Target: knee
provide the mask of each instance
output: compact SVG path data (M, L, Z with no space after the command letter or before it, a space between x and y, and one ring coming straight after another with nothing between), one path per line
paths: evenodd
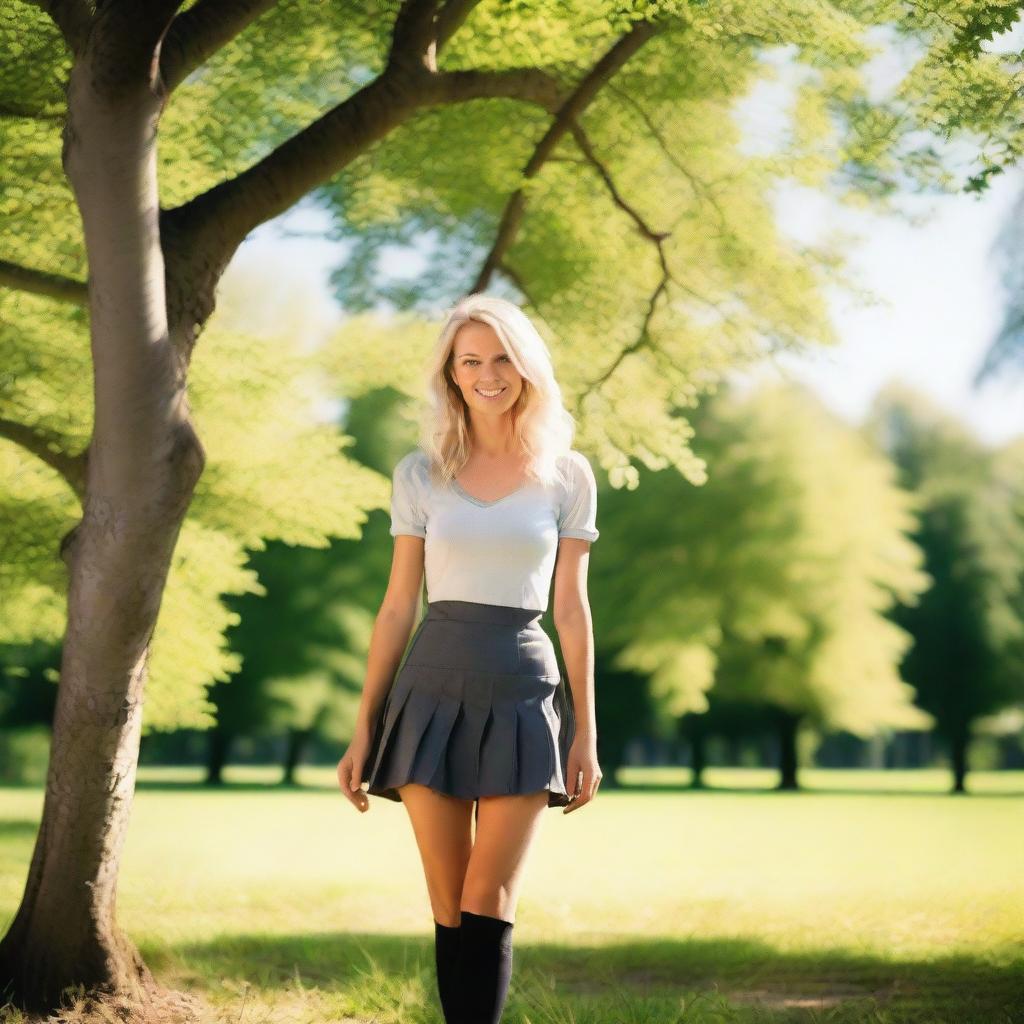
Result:
M433 911L434 919L439 923L448 927L458 927L461 922L461 910L457 904L456 906L442 908L434 906Z
M461 891L445 887L445 892L432 892L430 902L434 917L436 921L449 927L457 927L460 923L461 908L460 903L462 896Z
M473 913L512 920L515 910L513 894L503 885L490 885L480 882L470 882L468 878L461 897L460 909L469 911Z

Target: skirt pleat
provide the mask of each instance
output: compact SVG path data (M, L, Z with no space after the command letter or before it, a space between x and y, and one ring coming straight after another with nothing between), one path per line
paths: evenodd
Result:
M378 718L364 772L369 793L400 802L399 787L412 781L446 794L466 799L548 790L548 806L564 806L569 802L564 768L575 727L551 642L537 621L541 612L504 606L440 600L429 605L427 615L418 628Z

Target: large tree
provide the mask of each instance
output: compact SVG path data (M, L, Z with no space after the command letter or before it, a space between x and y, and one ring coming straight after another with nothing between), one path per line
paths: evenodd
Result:
M90 342L79 362L93 399L89 422L69 422L56 370L50 379L28 358L25 377L3 379L0 434L21 459L33 458L61 481L63 509L81 513L59 542L67 577L66 626L45 803L23 900L0 947L0 984L22 1006L51 1008L67 984L153 1002L160 988L114 917L118 863L131 808L150 648L177 541L210 457L189 402L190 367L226 265L251 231L316 189L360 240L337 284L355 306L366 293L379 246L435 232L441 254L421 278L377 290L407 306L503 282L561 337L560 359L581 417L581 440L621 482L636 478L630 459L693 474L689 423L665 410L688 402L726 368L772 347L813 343L830 337L821 288L839 266L838 248L803 249L773 230L770 184L788 176L881 199L906 180L943 180L942 154L921 138L953 109L962 127L1016 140L1013 69L977 44L1012 14L1007 4L945 2L852 4L583 0L491 4L474 0L409 0L397 5L256 0L15 0L4 7L0 29L0 140L3 146L5 348L21 355L47 340L46 317L65 315ZM779 152L744 154L727 112L768 67L757 56L790 45L806 71L796 96L796 129ZM864 30L883 24L915 39L920 53L899 91L879 99L864 69L872 51ZM386 333L392 365L405 354L402 331ZM359 522L364 500L354 495L338 512ZM994 165L984 153L977 174Z

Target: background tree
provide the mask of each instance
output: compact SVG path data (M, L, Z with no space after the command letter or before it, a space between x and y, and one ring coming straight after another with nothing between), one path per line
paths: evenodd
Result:
M49 745L46 740L53 715L59 660L59 647L40 641L25 645L0 645L0 782L36 784L45 776L45 760Z
M502 275L561 339L560 360L582 419L581 446L595 451L616 485L637 479L631 461L694 472L687 421L658 411L687 400L725 369L772 346L814 343L830 335L819 288L838 273L838 248L798 248L775 232L766 186L784 176L882 198L908 175L943 182L941 153L919 140L963 89L972 97L957 126L1016 141L1013 68L976 45L989 29L988 4L831 6L799 1L790 5L611 1L493 6L468 0L405 0L388 18L356 2L325 6L267 0L39 1L5 6L0 34L3 170L5 263L4 354L22 362L0 398L3 456L23 486L13 516L46 489L68 579L66 622L46 800L24 898L0 949L0 979L23 1006L50 1008L70 982L98 991L160 993L138 952L113 921L117 867L131 805L147 675L165 656L157 624L172 569L206 575L212 594L254 582L189 514L220 454L198 428L202 387L188 389L196 343L214 310L219 279L244 237L315 189L332 196L348 228L370 240L350 263L349 292L382 232L439 231L442 255L431 267L449 297ZM761 50L791 44L807 70L797 96L797 129L784 152L758 157L740 153L727 109L762 73ZM896 96L874 100L862 70L870 54L862 33L878 23L914 37L922 55ZM336 473L338 532L356 528L380 499L379 477L343 460ZM282 525L265 493L250 510L251 547ZM219 378L205 401L239 402L239 380ZM66 400L64 383L93 382L92 404ZM217 641L183 657L216 666L223 656ZM223 492L202 511L215 518L239 509ZM234 577L213 581L207 556L219 551ZM412 194L389 160L399 157L420 186ZM69 380L60 356L75 345L80 372ZM324 448L306 447L309 459L338 457L324 433ZM469 255L474 268L459 285L452 270ZM396 296L432 295L418 279ZM318 519L304 536L320 544L326 529ZM61 566L40 566L58 591ZM442 156L470 170L449 178ZM211 638L229 623L209 618Z
M884 615L897 598L909 601L930 582L920 570L921 554L907 536L914 525L912 496L897 486L894 467L854 429L836 419L807 390L792 386L763 387L746 395L722 395L703 403L696 420L698 451L710 466L708 482L695 490L674 474L654 474L640 482L644 500L625 507L631 496L625 491L603 495L603 546L592 560L595 633L616 652L613 664L647 674L664 720L707 709L710 688L725 702L761 705L766 726L776 731L781 752L780 787L797 787L796 734L802 721L866 736L882 727L922 728L931 720L913 705L913 690L899 677L898 664L911 638Z
M387 510L371 517L357 540L336 537L324 548L310 548L272 542L250 559L266 591L265 596L246 593L228 601L238 620L228 633L228 643L241 660L241 669L227 682L214 684L209 695L216 708L217 727L210 731L208 782L219 783L233 737L240 735L286 733L288 738L281 782L291 784L306 747L314 735L347 745L353 734L375 613L383 594L393 552ZM401 414L403 400L399 393L388 387L347 400L339 416L339 429L356 438L350 450L351 457L385 475L416 440L413 430Z
M921 499L920 523L914 537L926 555L925 567L934 582L915 605L895 609L894 619L915 637L901 670L918 691L917 703L935 717L937 731L948 749L953 775L953 792L964 792L972 725L980 718L1024 701L1024 664L1021 659L1024 626L1024 445L1019 440L1001 450L989 450L969 435L960 425L920 396L893 385L875 400L870 425L898 465L903 485L914 489Z

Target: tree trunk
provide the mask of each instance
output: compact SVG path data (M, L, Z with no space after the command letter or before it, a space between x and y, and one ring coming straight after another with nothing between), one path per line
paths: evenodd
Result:
M289 729L286 755L281 784L290 786L295 785L295 776L297 767L301 761L306 746L312 734L312 729Z
M223 781L223 769L228 760L232 737L219 723L212 729L208 731L208 755L206 785L221 785Z
M952 793L966 793L965 781L968 770L968 752L970 740L970 728L966 724L963 728L957 727L949 742L953 779Z
M776 789L781 790L799 790L798 775L797 738L799 725L802 716L784 709L779 709L777 713L777 733L779 748L779 781Z
M70 72L63 159L81 213L89 265L89 313L94 372L94 427L88 454L83 514L60 551L70 570L67 615L43 812L22 901L0 946L0 989L15 1005L42 1013L60 1006L63 988L82 985L88 995L122 997L133 1005L154 1007L164 996L133 944L115 922L116 883L134 795L148 654L175 543L205 459L189 420L184 377L168 326L154 140L162 99L152 83L126 84L131 54L115 61L102 31L93 32Z
M707 761L705 730L698 725L691 728L689 735L691 755L691 789L705 789L704 773Z

